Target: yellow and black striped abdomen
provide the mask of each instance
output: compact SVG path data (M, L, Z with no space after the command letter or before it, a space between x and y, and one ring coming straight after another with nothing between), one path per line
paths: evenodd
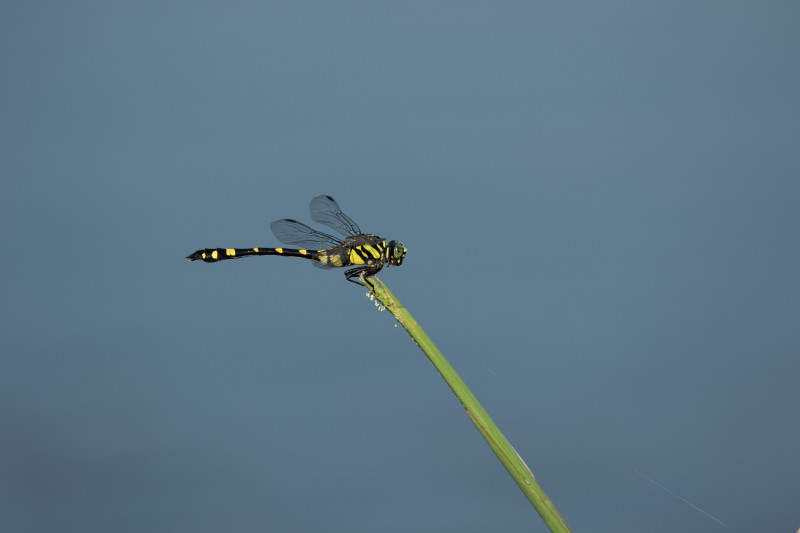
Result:
M301 257L313 260L318 261L320 252L315 250L279 248L260 248L259 247L242 249L236 248L220 248L199 250L186 257L191 261L199 260L210 263L230 259L235 259L249 256L278 255L293 257Z

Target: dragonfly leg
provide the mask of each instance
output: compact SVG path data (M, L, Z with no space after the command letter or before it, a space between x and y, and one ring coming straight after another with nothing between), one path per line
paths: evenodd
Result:
M346 279L351 282L364 286L363 279L365 277L374 275L381 270L382 265L377 267L373 266L362 266L350 269L345 272Z

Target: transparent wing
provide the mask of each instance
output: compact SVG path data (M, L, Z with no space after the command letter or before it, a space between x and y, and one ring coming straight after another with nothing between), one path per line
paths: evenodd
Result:
M311 263L314 267L322 269L330 269L335 268L334 266L326 263L321 263L317 261L311 261Z
M317 250L328 249L341 243L342 239L333 236L316 230L293 219L282 219L276 221L271 224L271 229L273 233L279 240L285 244L299 246L306 249Z
M310 205L311 217L314 221L325 225L346 236L354 236L362 233L359 227L353 220L343 213L336 202L331 196L324 195L313 198Z

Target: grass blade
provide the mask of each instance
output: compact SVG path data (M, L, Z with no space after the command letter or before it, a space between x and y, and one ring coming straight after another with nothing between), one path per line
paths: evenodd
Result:
M421 327L382 281L376 277L362 279L372 293L406 330L439 372L464 407L468 415L519 487L532 504L552 532L562 533L571 531L564 520L538 483L529 468L500 431L463 381Z

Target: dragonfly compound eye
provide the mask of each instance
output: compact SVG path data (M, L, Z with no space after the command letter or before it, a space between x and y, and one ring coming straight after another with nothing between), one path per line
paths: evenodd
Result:
M402 264L403 259L407 252L407 250L403 244L397 241L390 241L391 253L391 259L390 263L394 265L398 265Z

